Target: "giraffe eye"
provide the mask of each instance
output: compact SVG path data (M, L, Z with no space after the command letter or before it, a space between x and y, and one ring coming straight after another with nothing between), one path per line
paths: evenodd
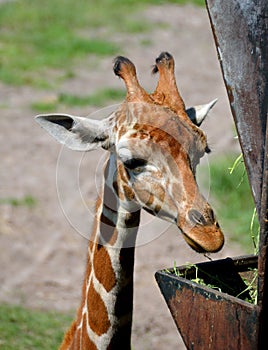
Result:
M133 158L126 160L124 163L125 167L130 170L134 170L140 172L141 172L142 168L147 164L147 161L141 158Z

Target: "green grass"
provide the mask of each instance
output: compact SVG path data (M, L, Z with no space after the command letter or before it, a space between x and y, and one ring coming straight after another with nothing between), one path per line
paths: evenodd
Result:
M89 12L89 2L80 0L75 3L68 0L55 2L51 0L45 2L37 1L25 0L5 3L0 6L1 39L0 54L0 79L7 83L41 85L41 82L46 80L44 68L62 69L66 69L70 67L73 60L92 54L102 56L115 54L118 49L117 45L108 40L98 36L90 30L84 11ZM78 33L81 29L88 30L88 35L83 36Z
M127 1L121 0L79 0L75 1L67 0L56 1L52 0L18 0L0 4L0 80L6 83L20 85L26 84L41 87L51 87L50 78L47 73L47 69L55 70L64 77L68 76L68 73L76 63L80 63L90 55L97 63L97 57L122 53L122 49L116 42L116 34L122 32L127 32L133 35L152 29L152 25L135 15L148 4L161 4L169 2L181 4L188 2L183 0L175 1L131 0ZM204 4L203 0L195 0L191 3Z
M62 106L72 106L70 107L78 106L82 107L87 106L94 106L99 107L103 106L107 103L121 102L125 98L126 94L124 90L120 89L106 88L105 89L101 89L94 92L93 94L81 96L64 93L60 93L59 95L54 98L47 100L34 102L31 106L32 109L37 112L51 112L57 109Z
M240 244L246 252L254 253L255 247L253 242L257 243L258 229L257 219L255 218L251 229L251 222L254 211L254 203L244 166L244 163L238 163L231 175L230 170L237 156L230 157L218 159L210 162L210 177L211 181L210 186L210 201L215 209L216 207L217 216L224 231L227 231L230 235L230 240Z
M29 207L31 208L36 206L37 202L37 201L34 197L30 195L27 195L21 198L10 197L6 198L0 198L0 205L3 204L8 204L14 207L23 206Z
M71 323L72 319L69 315L62 314L58 312L51 312L31 310L26 309L20 306L5 305L0 305L0 348L3 350L46 350L57 349L62 340L64 332Z

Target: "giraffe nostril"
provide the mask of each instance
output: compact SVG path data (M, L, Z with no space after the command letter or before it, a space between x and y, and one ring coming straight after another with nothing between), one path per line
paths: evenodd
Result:
M197 224L202 225L206 225L206 220L202 214L197 210L193 209L192 209L188 212L188 216L191 222L196 225Z
M210 207L207 212L208 219L212 222L210 223L214 223L216 221L214 213L212 209Z

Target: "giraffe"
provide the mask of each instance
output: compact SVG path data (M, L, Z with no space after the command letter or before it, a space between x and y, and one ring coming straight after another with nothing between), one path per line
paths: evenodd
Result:
M109 116L101 120L95 120L63 114L38 115L35 120L59 142L73 150L82 151L90 151L100 147L110 153L104 171L104 182L102 192L96 202L96 215L91 237L89 241L86 268L80 305L75 319L65 336L59 349L85 349L112 350L120 348L130 350L133 301L133 278L135 243L142 209L176 225L191 248L198 252L217 252L223 247L224 237L212 208L200 192L195 177L196 167L200 159L209 149L205 135L199 126L215 102L186 110L182 99L178 91L174 74L174 59L169 53L165 52L160 54L153 69L154 73L159 72L158 84L153 94L149 94L139 85L134 64L127 58L120 56L114 60L114 73L124 80L127 92L125 101Z

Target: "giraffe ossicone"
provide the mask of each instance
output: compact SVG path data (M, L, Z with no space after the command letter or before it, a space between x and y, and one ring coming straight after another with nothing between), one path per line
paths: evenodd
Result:
M114 73L124 80L127 92L126 99L113 113L101 120L96 120L63 114L38 115L35 120L59 142L73 150L82 151L90 151L101 147L109 152L109 158L105 167L103 190L97 202L95 223L88 249L88 258L81 303L76 319L67 334L60 349L115 349L120 346L125 349L130 349L130 341L132 314L134 249L140 218L140 210L144 209L151 214L176 225L191 248L198 252L217 252L223 247L224 237L212 208L199 190L195 177L196 167L200 160L209 149L206 136L199 127L216 100L206 105L186 109L178 90L174 73L174 59L169 53L163 52L156 60L154 71L159 73L159 79L156 89L152 94L148 94L139 84L134 64L127 58L120 56L114 60Z

